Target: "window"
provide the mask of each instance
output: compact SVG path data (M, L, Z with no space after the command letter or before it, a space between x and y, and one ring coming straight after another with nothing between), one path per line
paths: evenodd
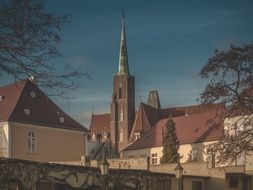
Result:
M135 133L135 140L139 139L140 137L140 133Z
M26 115L30 115L30 109L24 109L25 116Z
M105 130L103 133L103 138L106 139L107 139L107 132Z
M31 91L30 94L31 97L34 98L36 97L36 93L33 91Z
M1 96L0 94L0 102L3 101L4 97L5 96Z
M35 133L33 132L28 132L28 153L35 153L36 151L36 140Z
M197 150L190 150L189 159L191 161L196 161L197 159Z
M229 181L229 188L237 188L238 186L238 179L234 178L230 178Z
M203 189L202 186L202 181L192 181L192 190L202 190Z
M123 111L123 107L121 107L120 110L120 121L123 121L124 119Z
M158 164L157 161L157 153L153 153L155 154L151 154L151 164L155 164L153 165Z
M92 140L96 140L96 133L94 131L92 134Z
M64 117L59 117L59 121L60 123L64 123L65 120Z
M118 96L120 100L122 97L122 82L120 82L119 85L119 89Z
M120 128L119 139L120 142L123 142L123 130L124 129Z

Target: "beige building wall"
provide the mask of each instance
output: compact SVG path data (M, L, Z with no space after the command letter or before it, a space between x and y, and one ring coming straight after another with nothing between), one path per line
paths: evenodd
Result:
M180 145L179 152L180 155L182 155L180 162L183 163L190 161L191 161L189 156L194 154L195 159L192 161L196 161L200 162L202 161L206 162L208 159L207 150L207 146L211 144L217 142L215 141L209 141L211 142L196 143L190 144L186 144ZM157 155L156 160L157 158L157 164L161 163L160 162L160 158L162 157L163 153L163 148L162 146L160 147L154 147L150 148L133 150L125 151L122 152L122 157L125 158L138 158L150 156L150 159L152 165L152 159L154 159L155 158L151 156Z
M85 155L85 137L84 132L75 131L41 126L17 123L10 123L11 133L11 153L10 157L15 158L29 160L40 161L44 162L53 161L60 161L81 160L81 156ZM35 133L36 141L36 153L28 153L28 133L31 131Z
M253 151L251 155L247 155L245 158L244 163L245 167L245 171L253 171Z
M147 148L145 149L140 149L134 150L124 151L121 153L121 157L124 158L137 158L146 157L151 155L151 148ZM152 149L156 150L156 148L154 148ZM159 150L160 147L157 148Z
M0 152L0 156L7 157L9 157L10 151L10 134L9 136L10 131L8 122L1 122L0 124L1 136L0 149L1 147Z

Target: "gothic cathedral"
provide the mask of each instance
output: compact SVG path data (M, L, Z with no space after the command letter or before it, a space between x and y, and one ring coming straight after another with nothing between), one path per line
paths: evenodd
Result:
M116 152L120 152L129 145L129 138L132 127L134 122L135 116L135 78L131 75L129 71L128 60L127 48L125 28L125 21L123 15L122 21L121 36L120 45L119 60L119 64L118 73L114 77L113 82L113 86L112 101L110 107L110 137L112 146Z

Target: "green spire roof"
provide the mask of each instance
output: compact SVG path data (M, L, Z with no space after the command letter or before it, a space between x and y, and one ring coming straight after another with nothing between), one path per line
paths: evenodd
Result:
M129 74L128 62L127 47L126 41L125 26L125 18L124 13L123 11L122 18L122 23L121 36L120 45L119 62L118 75L124 75Z

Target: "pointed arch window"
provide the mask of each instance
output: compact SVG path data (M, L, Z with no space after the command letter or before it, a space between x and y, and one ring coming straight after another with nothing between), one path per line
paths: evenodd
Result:
M31 131L29 132L28 133L28 153L35 153L36 151L36 139L35 132Z
M121 107L120 110L120 121L123 121L124 120L124 116L123 107Z
M123 142L123 130L124 129L120 128L119 137L119 142Z
M119 82L119 87L118 91L119 89L118 96L120 100L122 97L122 82Z

